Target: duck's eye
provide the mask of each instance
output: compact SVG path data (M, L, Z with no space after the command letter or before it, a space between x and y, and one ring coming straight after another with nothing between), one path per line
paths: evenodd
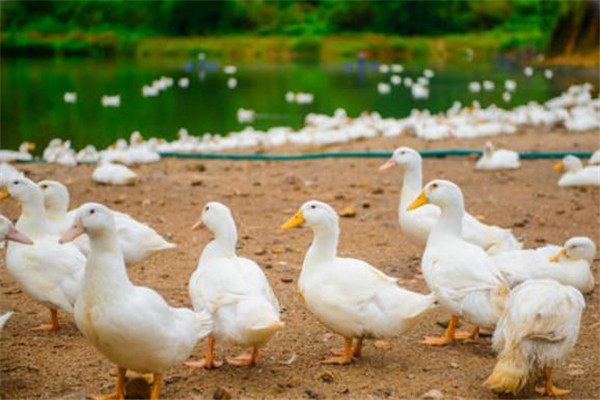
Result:
M434 189L438 187L438 185L439 184L436 183L432 184L432 188L434 188Z
M89 213L92 214L96 213L95 212L95 209L91 209Z
M208 206L206 206L205 209L205 211L209 211L210 207Z
M45 184L44 184L42 185L41 186L42 189L46 189L49 187Z
M315 209L316 207L317 206L313 204L312 206L311 204L311 209Z

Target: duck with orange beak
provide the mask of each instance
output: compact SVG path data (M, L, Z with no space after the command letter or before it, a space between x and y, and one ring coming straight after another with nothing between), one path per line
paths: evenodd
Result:
M431 309L435 307L435 295L425 295L407 290L399 286L398 280L385 274L364 261L352 258L342 258L337 255L337 248L340 231L338 214L328 204L313 200L305 203L296 214L281 227L286 230L305 224L313 230L314 238L305 256L298 284L300 296L307 309L327 328L344 338L344 347L342 351L337 351L337 355L323 360L324 364L350 364L362 355L363 340L391 337L403 334L409 330Z
M428 287L436 296L442 306L451 312L452 317L444 335L438 338L428 337L422 343L438 346L447 345L461 339L477 339L479 332L479 327L494 328L504 308L504 304L508 297L509 289L503 277L488 254L481 248L464 240L462 236L462 222L464 211L463 195L459 187L453 183L445 180L434 180L427 184L421 193L408 207L409 212L430 203L441 208L441 215L428 238L421 265L423 274ZM460 317L475 325L471 333L457 333L455 330Z
M7 247L6 258L7 269L11 275L29 296L49 308L50 312L51 323L38 326L33 330L47 331L51 332L59 329L58 314L59 308L71 314L78 293L86 262L85 256L72 244L62 245L58 244L58 236L50 233L46 220L43 195L39 187L33 181L21 176L11 181L8 185L8 195L18 201L22 206L22 212L17 222L16 227L34 241L34 245L24 245L20 243L10 242Z
M559 162L554 165L555 170L563 173L558 183L560 187L574 187L585 186L600 187L600 165L589 165L584 167L580 159L572 155L568 155Z
M589 237L573 237L566 241L562 247L554 245L548 245L536 249L518 250L507 252L491 256L494 262L507 281L511 288L529 279L553 279L565 285L573 286L583 293L588 293L594 289L594 276L591 268L596 252L596 245Z

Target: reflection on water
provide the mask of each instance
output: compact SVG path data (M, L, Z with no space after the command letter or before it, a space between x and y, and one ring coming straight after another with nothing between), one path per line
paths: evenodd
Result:
M237 87L229 90L227 82L231 75L224 74L221 66L209 60L202 61L206 67L198 70L198 62L157 61L130 59L105 60L75 59L5 59L1 59L0 148L16 148L22 140L33 140L43 147L53 136L71 140L76 149L88 144L105 147L119 137L128 137L133 130L139 130L147 137L155 136L174 139L178 128L185 127L194 136L207 132L224 134L244 127L235 119L239 108L255 110L258 117L252 125L259 130L281 125L300 127L306 114L312 112L331 114L337 107L345 108L351 116L364 111L378 111L383 117L404 117L414 108L427 109L436 112L446 110L457 100L467 104L476 99L484 106L494 103L506 108L532 101L542 102L566 89L571 84L588 80L594 82L596 73L589 70L557 69L552 80L545 79L540 69L530 79L524 76L521 67L503 61L486 64L467 64L434 69L435 77L430 80L430 97L426 100L414 100L405 86L393 86L390 95L380 95L376 89L379 82L390 82L391 74L380 74L375 63L367 62L365 66L356 65L286 64L239 65L235 74ZM174 77L175 84L155 97L142 97L142 87L164 75ZM309 105L290 104L284 100L287 91L314 93L314 102ZM470 94L467 86L470 81L495 81L496 90ZM510 103L503 103L502 96L505 79L516 79L517 87ZM121 107L101 107L101 96L121 94ZM426 66L405 65L402 77L419 77ZM64 92L77 92L77 104L68 104L63 101ZM186 89L177 86L177 80L185 76L191 79Z

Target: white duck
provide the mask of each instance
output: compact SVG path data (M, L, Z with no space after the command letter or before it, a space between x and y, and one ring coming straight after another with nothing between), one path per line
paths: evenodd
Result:
M100 156L98 152L95 147L96 146L91 145L87 145L86 147L81 150L77 153L76 158L77 162L82 163L95 163L100 160Z
M600 186L600 165L591 165L584 167L580 159L572 155L566 155L562 161L555 164L554 169L558 171L564 171L564 173L560 179L558 184L562 187L591 186Z
M2 215L0 215L0 242L4 243L8 241L14 241L19 243L31 245L33 242L29 237L17 230L14 226L11 221ZM13 313L12 311L9 311L0 316L0 333L4 326Z
M522 282L529 279L553 279L565 285L573 286L583 293L591 292L594 287L594 278L591 268L596 251L596 244L588 237L573 237L566 241L563 247L552 245L548 245L537 249L517 250L500 253L492 256L494 262L508 282L509 286L513 287Z
M189 282L189 292L195 309L208 309L214 321L214 327L208 339L206 357L198 362L187 362L186 365L196 368L203 367L208 369L216 367L220 364L214 361L214 345L216 340L225 340L244 347L252 347L252 354L226 359L231 364L237 366L251 366L256 364L259 350L272 336L285 325L280 320L280 309L279 304L263 272L253 260L236 256L237 231L232 214L226 206L217 202L210 202L204 206L201 218L193 227L198 227L203 224L209 228L215 237L204 249L198 263L198 267L192 275Z
M19 243L8 243L6 255L6 263L8 271L27 294L50 309L51 324L38 326L33 330L54 331L59 328L57 313L57 309L62 309L71 314L83 275L86 260L84 255L73 245L59 245L57 236L49 233L45 215L43 194L35 183L21 176L8 184L8 195L20 202L22 206L22 212L17 223L16 227L31 238L35 243L29 247Z
M423 343L434 345L447 345L458 339L475 339L478 335L479 327L494 327L500 316L509 293L509 289L502 276L489 255L479 247L464 240L461 233L464 210L463 196L459 187L453 183L445 180L434 180L427 184L421 193L408 207L409 212L428 203L434 204L441 208L441 214L427 241L421 264L424 278L430 290L435 294L442 305L453 314L444 336L440 338L426 338ZM476 325L470 334L456 334L455 329L459 316Z
M18 151L10 150L0 150L0 162L30 161L31 161L33 157L29 152L35 150L35 143L29 142L23 142L19 147Z
M116 226L118 243L127 264L133 264L144 260L159 251L176 247L176 245L167 241L153 229L147 225L136 220L127 214L111 210ZM44 204L48 223L50 231L55 234L61 234L69 228L73 221L78 210L77 208L67 212L70 198L67 188L59 182L50 180L45 180L38 183L44 195ZM90 252L89 239L85 236L81 236L72 242L85 254Z
M526 281L512 290L505 310L493 335L493 348L499 352L498 360L491 375L487 378L484 385L496 392L517 394L537 371L542 370L545 382L544 387L536 387L537 392L546 396L558 396L566 394L571 390L557 388L552 381L552 371L567 355L575 346L579 331L582 312L586 305L582 294L574 288L549 279L536 279Z
M72 226L61 238L62 243L69 241L84 233L88 235L91 244L81 288L75 305L74 316L78 328L107 359L118 366L116 392L110 398L124 399L123 381L127 369L142 373L154 373L151 399L158 399L164 371L188 358L198 341L210 332L212 323L207 311L195 312L189 309L171 307L159 293L147 287L135 286L129 279L122 254L117 242L115 223L110 210L100 204L88 203L80 207Z
M137 174L128 168L126 166L109 162L101 162L100 164L93 172L92 177L93 181L104 184L113 185L134 185L137 179Z
M435 306L435 298L432 294L424 295L401 288L395 278L388 276L362 260L337 257L337 250L339 234L339 218L335 211L327 204L316 201L305 202L295 215L281 227L286 229L305 224L314 231L314 239L304 259L298 285L301 299L310 312L326 327L344 338L344 350L343 355L326 359L322 363L348 364L361 355L363 339L387 337L399 335L411 329L426 312ZM356 348L352 350L352 339L357 339Z
M422 188L422 159L419 153L409 147L401 147L395 150L391 158L380 167L380 171L388 169L398 164L404 169L404 175L399 206L399 220L402 230L413 243L424 248L429 235L439 218L441 213L440 208L432 204L421 207L417 210L408 213L407 207L418 195ZM491 254L509 250L520 249L521 245L514 236L510 230L491 225L484 224L465 211L462 224L462 232L465 240L482 248Z
M516 169L520 167L519 154L514 151L502 149L496 150L491 142L487 141L485 145L482 156L477 162L475 169L478 170L493 170Z
M600 165L600 149L598 150L597 150L593 153L588 162L589 165Z

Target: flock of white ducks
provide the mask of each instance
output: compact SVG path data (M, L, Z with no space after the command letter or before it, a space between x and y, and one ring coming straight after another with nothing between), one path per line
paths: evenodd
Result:
M52 140L44 152L44 160L70 166L75 165L79 162L96 162L102 160L129 165L159 161L161 152L208 153L252 147L272 147L284 145L301 145L320 146L382 136L393 137L404 135L413 135L425 140L438 140L452 138L473 138L515 134L520 127L537 127L541 128L564 127L568 132L591 131L600 128L600 99L591 97L592 84L584 84L570 87L565 93L542 104L532 103L505 110L493 105L483 109L476 101L466 107L457 102L444 113L433 114L426 110L414 110L405 118L384 118L376 112L365 112L355 118L349 117L344 109L337 109L332 116L310 113L306 115L304 127L298 130L287 127L274 127L264 132L250 127L237 132L230 132L225 135L206 133L201 136L192 136L183 128L178 134L178 139L170 142L159 138L144 140L139 132L132 133L129 145L123 138L99 153L93 146L87 146L77 154L71 147L69 142L58 139ZM23 143L18 151L0 150L0 162L6 162L31 160L31 143ZM238 118L245 122L253 122L256 115L252 110L241 109Z
M405 171L399 207L399 225L410 240L424 248L421 268L430 294L415 293L400 287L398 281L361 260L338 257L337 248L340 232L338 214L327 204L313 200L306 203L282 228L287 229L305 224L313 230L314 238L305 256L297 288L305 306L325 327L344 338L344 350L323 362L348 365L362 355L363 340L397 336L409 330L431 309L439 305L453 314L443 337L424 339L428 345L448 345L458 340L478 338L479 328L495 329L493 344L500 354L498 363L485 384L495 391L517 393L538 368L542 370L547 384L539 391L553 396L567 393L552 384L552 370L575 345L584 301L579 291L588 292L594 283L590 268L596 249L591 239L579 237L568 240L563 247L551 246L525 251L510 230L483 224L465 211L462 190L450 181L436 180L422 186L422 159L416 151L402 146L380 169L399 166ZM216 341L228 341L250 349L250 353L226 359L233 366L255 366L260 350L282 327L279 303L260 267L254 261L236 255L237 231L231 211L222 203L207 203L196 226L206 225L215 237L204 249L188 286L194 310L170 307L154 289L134 286L127 276L126 263L139 262L157 251L174 247L148 226L99 204L89 203L68 212L69 192L60 182L45 180L36 184L8 165L1 165L0 186L6 187L0 197L12 196L23 205L16 227L1 219L3 240L11 240L6 249L6 265L11 275L29 296L50 309L51 323L33 329L52 331L58 329L58 308L72 314L79 329L104 356L119 367L114 398L123 398L123 381L126 370L154 374L152 398L158 398L165 369L188 360L196 343L206 336L208 344L205 359L185 363L191 367L215 368L221 364L214 357ZM460 317L474 326L471 332L455 332ZM561 310L560 316L548 310Z

